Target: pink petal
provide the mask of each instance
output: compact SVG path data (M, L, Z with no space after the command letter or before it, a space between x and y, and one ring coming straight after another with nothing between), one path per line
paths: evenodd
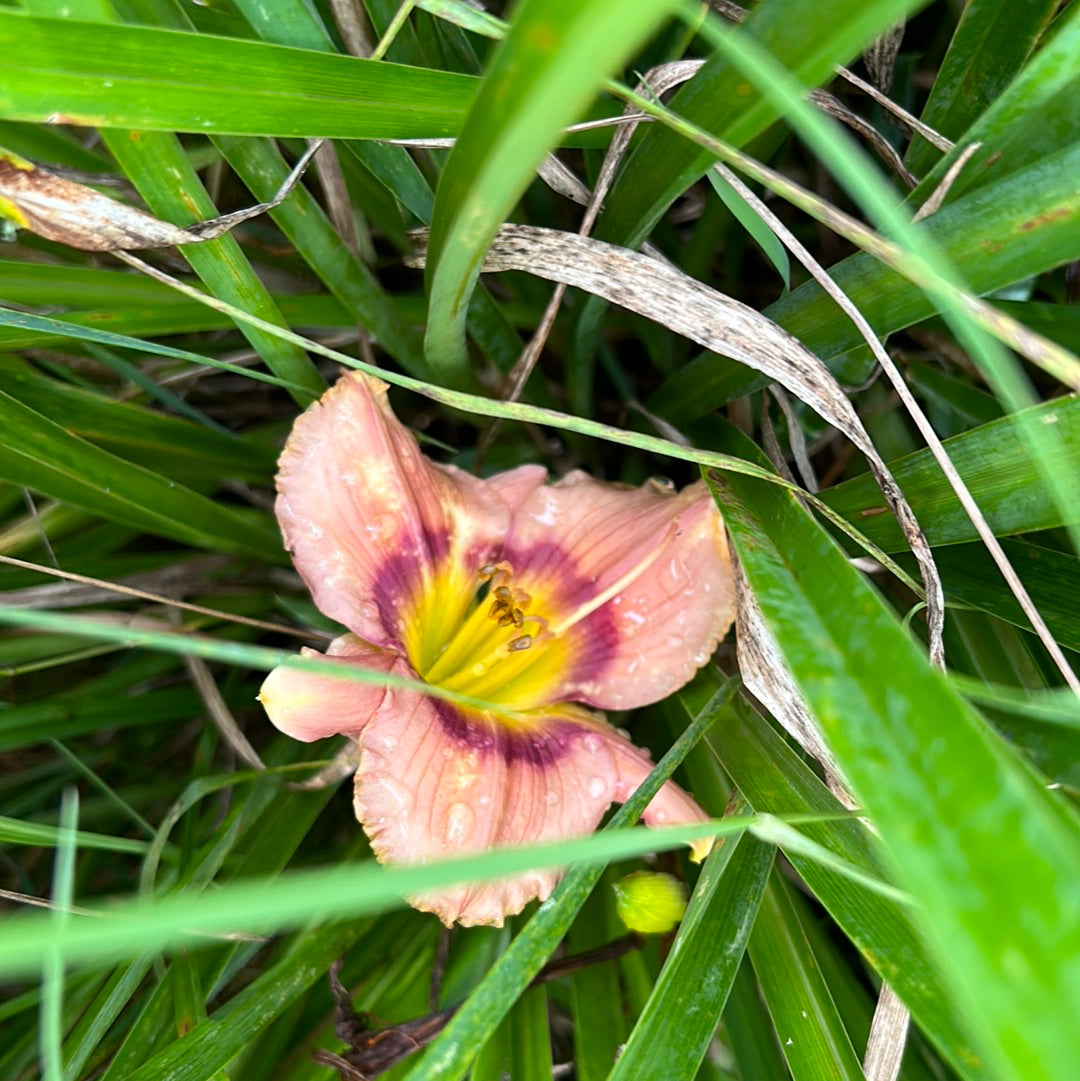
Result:
M374 714L392 698L392 691L382 686L307 672L290 666L280 666L269 673L260 690L259 699L274 725L281 731L295 739L310 742L338 734L356 738ZM374 648L352 635L345 635L333 640L325 657L377 671L415 678L411 669L397 653ZM322 656L315 650L305 648L300 652L303 657L318 658Z
M380 860L414 864L509 845L522 845L587 834L595 828L611 802L625 800L649 770L648 757L598 718L572 706L558 707L513 730L490 716L466 715L444 703L412 693L398 694L392 707L380 709L359 735L361 762L356 777L355 810ZM547 898L562 872L542 870L495 881L419 895L409 900L420 909L436 913L445 923L501 925L505 917L519 912L530 900ZM670 823L705 819L703 811L674 784L667 784L646 811L646 821Z
M512 565L515 582L527 591L552 596L552 612L545 613L554 626L568 619L573 623L564 631L574 663L559 686L553 687L551 700L577 700L603 709L626 709L657 701L685 684L709 658L733 620L734 602L731 566L722 521L703 482L676 494L651 484L635 490L598 482L581 473L572 473L556 485L539 488L527 498L516 515L504 546L504 558ZM574 611L588 613L575 620Z
M505 490L515 502L543 480L543 471L529 466L494 487L460 470L433 464L421 453L414 437L394 416L387 401L385 383L355 371L346 375L298 419L279 461L277 514L286 544L319 609L366 640L380 646L402 647L400 615L440 565L461 568L471 576L491 559L510 519L510 509L499 493Z

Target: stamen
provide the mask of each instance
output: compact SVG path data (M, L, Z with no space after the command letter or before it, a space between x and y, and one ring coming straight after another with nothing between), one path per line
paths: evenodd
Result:
M509 641L507 648L509 652L519 652L531 648L534 638L530 635L524 635Z

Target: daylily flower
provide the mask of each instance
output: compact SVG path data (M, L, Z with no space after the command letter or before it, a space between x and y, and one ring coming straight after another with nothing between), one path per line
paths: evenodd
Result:
M380 861L419 863L456 854L580 835L592 832L611 803L625 801L651 770L651 760L593 709L625 710L657 701L682 686L707 661L732 620L731 568L720 516L702 482L677 494L653 483L637 489L599 482L578 471L549 486L544 468L529 464L484 480L428 460L388 407L385 383L352 372L298 419L280 460L276 512L289 550L319 609L349 629L329 646L328 658L425 682L491 704L490 710L468 708L419 692L358 683L281 667L269 674L259 696L275 726L305 742L342 733L359 746L354 809ZM413 897L412 903L450 923L499 925L532 899L548 897L560 873L544 871ZM669 781L643 814L647 824L692 822L707 816L685 792ZM699 859L710 845L693 846Z

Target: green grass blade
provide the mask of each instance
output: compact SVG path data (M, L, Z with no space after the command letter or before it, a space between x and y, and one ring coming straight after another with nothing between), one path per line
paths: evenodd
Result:
M764 893L757 920L749 942L749 955L781 1048L794 1081L864 1081L859 1061L785 887L775 873Z
M559 140L561 128L579 118L603 81L675 6L674 0L628 5L620 0L524 0L516 8L508 36L497 46L458 140L449 157L437 191L427 266L430 301L426 347L430 366L445 383L463 385L470 381L465 350L465 328L468 306L488 243L531 179L544 153Z
M283 558L277 532L254 518L249 518L136 464L117 457L76 436L42 414L32 410L7 393L0 390L0 477L105 517L205 549L254 555L269 562L281 562Z
M95 127L209 134L351 138L412 138L456 135L477 83L473 77L249 41L140 26L124 26L35 17L4 10L0 12L0 54L5 57L4 79L0 80L0 117L38 123L56 121Z
M973 493L995 534L1001 535L1052 528L1069 521L1080 522L1080 506L1061 508L1047 491L1013 418L1003 418L945 441L949 455ZM911 503L932 545L943 545L975 540L976 532L928 451L919 451L888 464L899 485ZM888 551L901 551L907 546L893 518L887 514L879 491L868 475L852 479L821 494L822 500L859 526L860 530ZM1027 422L1056 427L1065 452L1054 465L1065 474L1080 475L1080 397L1070 396L1039 405L1026 411Z
M963 134L961 146L939 163L912 196L916 201L926 196L939 183L964 146L978 141L981 145L956 179L949 195L951 200L1051 156L1060 149L1075 144L1080 132L1080 85L1075 60L1080 44L1080 10L1065 8L1027 64ZM1028 3L1002 6L1003 17L1010 20L1024 17L1020 9L1027 9L1038 20L1045 5L1039 0ZM1021 44L1030 36L1031 30L1019 31Z
M1080 199L1073 179L1080 168L1080 144L1070 143L1034 164L953 202L921 225L926 235L955 266L962 266L970 287L980 294L991 292L1080 256ZM764 310L766 315L790 331L829 364L844 382L860 383L867 377L870 352L852 323L815 282L808 282ZM914 284L869 255L860 252L829 268L829 273L881 336L892 333L932 316L939 306ZM759 388L764 382L757 374L722 358L706 355L677 371L649 400L649 407L674 420L700 417L728 401Z
M974 0L965 6L959 23L920 117L923 122L953 141L960 138L971 123L985 111L1005 90L1021 68L1058 7L1056 0L1001 4L994 0ZM941 154L926 141L916 134L905 156L905 163L917 175L922 175Z
M756 5L746 23L746 30L804 84L814 86L827 79L836 64L846 62L871 40L918 5L908 0L834 0L827 5L811 0L773 2ZM660 126L653 124L641 139L617 179L598 224L597 237L635 248L648 234L672 201L704 173L714 156ZM713 55L698 74L671 99L671 110L739 147L776 120L778 112L748 85L743 75L721 56Z
M642 1013L608 1081L635 1081L639 1078L663 1078L667 1081L692 1080L704 1059L743 956L773 862L774 849L750 836L731 838L714 849L703 868L696 889L667 960Z
M749 479L733 477L717 481L717 490L739 558L795 679L861 802L879 830L902 886L919 902L919 925L977 1043L998 1077L1030 1081L1060 1077L1080 1056L1080 1035L1069 1017L1080 990L1080 909L1074 887L1080 873L1080 838L1075 824L970 707L958 697L836 547L793 500Z
M911 1011L916 1022L961 1076L973 1079L988 1076L961 1025L953 1001L938 977L908 909L835 873L826 866L793 850L785 854L813 895L819 900L844 934L882 979L892 983ZM763 718L743 703L735 703L723 721L723 738L706 737L736 786L756 811L787 815L796 813L841 811L839 802ZM852 865L875 877L882 874L882 852L862 824L850 820L802 827L801 831Z

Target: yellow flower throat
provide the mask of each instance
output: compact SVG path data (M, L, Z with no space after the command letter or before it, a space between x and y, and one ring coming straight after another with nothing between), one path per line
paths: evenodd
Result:
M430 684L520 711L550 704L564 675L568 658L565 641L552 629L539 601L552 599L549 593L543 598L514 586L510 564L500 563L481 567L478 580L467 581L464 574L438 573L438 580L418 598L407 621L406 652L419 675Z

